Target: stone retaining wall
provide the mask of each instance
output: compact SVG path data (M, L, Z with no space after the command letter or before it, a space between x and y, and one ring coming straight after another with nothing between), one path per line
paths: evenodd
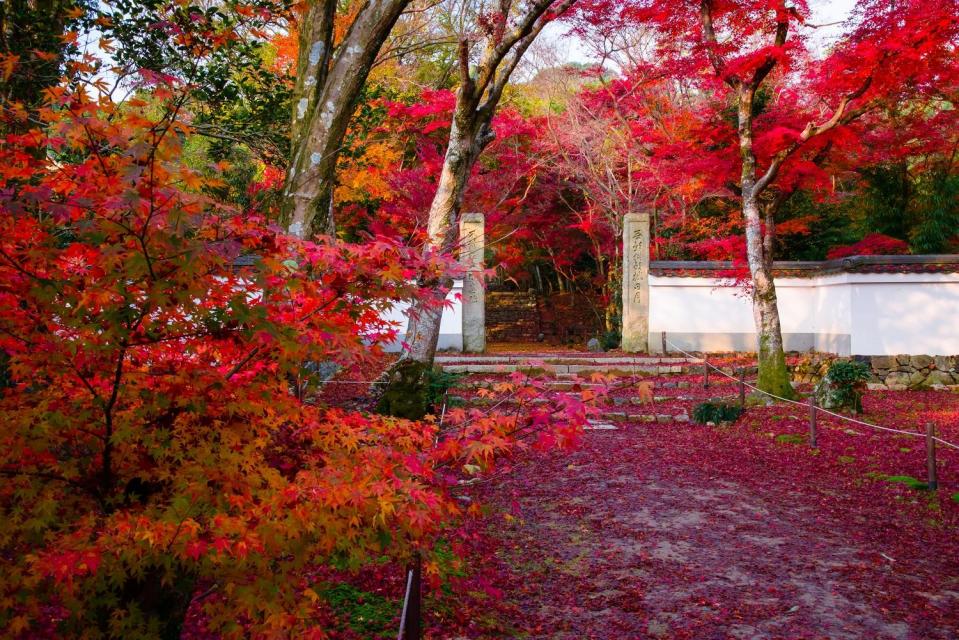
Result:
M487 292L486 297L486 334L488 342L536 342L542 331L536 295L531 292Z
M898 355L896 356L853 356L854 360L865 362L870 366L872 373L870 387L897 390L925 388L959 388L959 356ZM817 383L826 372L832 362L838 359L835 355L824 353L811 353L800 356L799 360L790 366L793 377L796 382Z
M541 296L534 292L488 291L486 295L486 333L488 342L499 343L524 343L543 342L547 344L573 344L584 345L589 338L601 335L603 331L600 319L597 314L598 302L583 295L566 293Z

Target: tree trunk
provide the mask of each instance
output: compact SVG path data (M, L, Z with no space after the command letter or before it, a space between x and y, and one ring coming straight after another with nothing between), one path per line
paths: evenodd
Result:
M332 207L337 162L344 138L358 99L378 53L400 15L410 0L383 0L365 3L355 18L342 42L333 50L333 26L337 0L309 0L301 27L297 68L298 74L293 97L292 154L285 185L282 219L291 235L307 239L315 233L335 235Z
M449 255L456 246L459 215L467 182L472 168L482 152L495 138L490 124L506 85L525 52L549 20L565 12L575 0L563 0L554 7L555 0L545 0L516 7L508 0L500 4L507 17L511 8L521 11L512 25L504 25L488 38L478 62L472 69L470 54L470 39L461 39L459 47L459 65L460 85L457 91L448 145L440 178L429 212L426 250ZM424 376L432 366L438 341L443 308L434 304L415 303L410 312L406 340L409 348L393 371L386 393L390 393L398 379L396 371L414 364ZM428 283L440 291L448 289L450 282ZM554 9L555 13L547 15L548 9Z
M447 254L452 252L457 242L456 231L466 184L470 171L481 150L476 148L475 136L470 132L468 123L464 123L462 114L456 113L451 127L450 138L438 186L430 208L428 226L428 244L427 249ZM409 348L405 358L431 366L436 352L443 309L433 304L416 303L411 309L406 338ZM437 283L441 289L448 289L451 283L449 281ZM458 102L457 112L462 111Z
M758 342L758 377L757 386L764 391L785 398L795 397L786 366L775 284L772 271L772 228L764 235L756 179L756 161L753 149L752 125L754 89L745 86L740 89L738 103L740 152L742 163L741 185L743 214L746 227L747 259L752 281L752 299L754 319Z
M791 385L785 359L775 283L772 272L772 259L764 250L764 240L758 205L755 196L746 197L744 193L743 202L743 210L746 220L747 256L752 282L752 299L754 319L758 341L758 377L757 386L768 393L787 398L793 398L795 394Z

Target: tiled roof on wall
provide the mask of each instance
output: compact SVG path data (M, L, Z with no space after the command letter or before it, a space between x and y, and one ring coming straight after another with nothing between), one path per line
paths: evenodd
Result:
M959 272L959 254L945 254L941 255L885 255L852 256L839 259L823 261L778 261L774 263L774 275L778 277L811 277L839 273L952 273ZM726 261L651 261L650 266L650 275L669 277L706 277L731 278L749 276L745 265Z

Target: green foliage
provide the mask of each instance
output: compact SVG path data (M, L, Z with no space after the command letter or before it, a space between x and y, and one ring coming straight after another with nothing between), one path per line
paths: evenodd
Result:
M92 3L85 0L51 0L44 2L29 2L17 1L0 3L0 59L6 56L15 56L16 66L11 75L0 79L4 99L13 102L20 102L30 110L40 105L43 90L56 85L59 81L63 62L78 53L78 47L74 44L64 40L65 33L87 21Z
M281 164L288 154L292 90L292 78L270 64L275 52L265 33L284 24L290 17L290 2L270 0L253 0L242 7L233 3L212 3L208 5L172 4L156 0L115 0L101 8L110 21L103 33L114 40L113 58L123 69L172 77L191 86L188 107L192 115L195 132L208 136L217 143L212 150L215 161L222 159L233 145L245 144L262 158Z
M377 638L390 637L395 625L395 619L402 604L379 595L360 590L347 583L327 584L324 588L317 589L317 593L328 602L332 610L345 621L351 630L365 638Z
M883 478L886 482L903 484L914 490L924 490L928 489L928 484L910 476L902 475L898 475L896 476L884 476Z
M439 367L435 367L428 372L427 379L427 386L426 399L427 405L435 411L439 409L442 404L444 398L449 390L455 387L465 374L450 373Z
M871 376L869 366L862 362L838 360L831 364L826 374L817 386L815 391L820 406L827 409L846 409L862 413L862 395L864 384Z
M600 343L603 349L607 351L618 348L621 343L621 333L617 330L612 330L604 333L600 339Z
M775 438L778 443L789 444L802 444L806 443L807 439L806 435L800 434L780 434Z
M863 233L875 232L901 239L907 239L911 219L910 210L910 196L912 189L908 168L904 161L860 170L860 174L865 178L865 188L862 193L861 204L864 215L862 222Z
M918 226L911 231L910 244L914 253L949 253L951 243L959 232L959 175L944 175L938 172L925 181L928 185L928 192L924 193L920 204L922 216Z
M738 419L742 412L742 410L738 405L729 403L708 401L700 404L695 407L692 413L693 421L700 424L706 424L710 422L717 424L724 422L733 422Z
M413 420L419 420L427 414L429 407L427 400L428 396L430 370L426 364L409 360L399 362L392 370L385 390L377 406L377 411L382 414Z
M809 191L800 190L795 192L781 205L778 216L777 225L781 228L799 221L807 221L808 233L777 233L776 252L777 259L820 261L825 259L830 248L852 244L861 239L864 234L854 224L855 212L859 202L857 198L835 201L815 199Z

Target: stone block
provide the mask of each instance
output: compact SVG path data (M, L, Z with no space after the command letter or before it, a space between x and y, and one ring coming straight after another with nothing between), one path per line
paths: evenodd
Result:
M936 356L934 359L936 369L943 371L955 371L957 362L955 356Z
M590 424L584 427L584 430L618 430L618 428L611 423L595 422L591 422Z
M911 361L911 356L907 354L898 354L895 358L899 366L909 365Z
M602 415L603 418L608 419L627 419L627 412L604 412Z
M946 371L934 370L927 375L926 384L933 385L948 385L953 384L953 375Z
M896 371L890 373L886 376L884 381L887 387L892 388L895 386L907 387L909 383L909 374Z
M924 386L927 384L926 379L928 374L924 371L916 371L909 375L909 379L908 386L911 388L916 388Z
M933 357L926 355L917 355L911 357L910 365L916 369L921 369L928 368L933 366L935 362Z
M895 357L891 356L873 356L871 359L871 367L874 369L883 369L887 370L895 368L897 364Z
M448 365L443 367L444 371L452 373L511 373L517 371L517 366L513 365L476 364L475 364L467 365Z

